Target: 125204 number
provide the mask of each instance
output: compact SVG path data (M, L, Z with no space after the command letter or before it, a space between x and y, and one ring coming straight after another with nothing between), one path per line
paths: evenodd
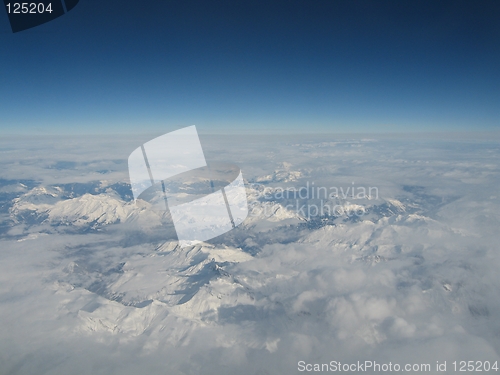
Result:
M50 2L47 6L43 3L7 3L6 5L8 13L19 14L36 14L48 12L46 13L52 13L52 5Z
M455 361L452 363L455 372L463 372L470 371L479 372L486 371L484 372L494 371L498 371L499 369L497 361L492 363L489 361Z

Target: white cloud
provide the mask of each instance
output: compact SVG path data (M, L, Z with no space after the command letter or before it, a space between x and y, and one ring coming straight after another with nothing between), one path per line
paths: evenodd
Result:
M109 191L71 197L57 195L54 200L33 200L36 190L18 188L15 181L6 185L2 193L21 195L16 212L30 209L47 212L49 221L32 224L22 215L10 229L0 239L0 370L5 373L102 374L143 372L177 374L255 374L296 373L297 361L353 361L369 359L382 362L421 363L467 358L496 361L500 347L496 333L499 328L498 224L500 220L498 145L485 145L490 152L462 144L457 149L438 144L397 141L356 141L327 143L317 142L262 142L239 148L236 141L220 155L220 144L208 142L207 157L229 158L240 166L248 179L294 171L293 178L271 178L268 183L301 187L307 180L328 186L352 185L352 181L379 188L381 200L362 203L378 209L359 221L336 220L334 225L300 220L277 201L271 201L281 213L272 219L254 218L210 243L182 250L177 247L171 229L146 208L133 206ZM126 166L116 162L136 143L128 139L119 150L108 149L112 141L102 140L94 144L65 143L18 145L2 160L8 180L24 178L39 181L48 194L61 183L100 181L97 168L113 169L104 185L126 180ZM60 160L78 163L67 170L49 168ZM60 231L56 225L64 221L74 232ZM103 221L98 228L88 228L91 218Z

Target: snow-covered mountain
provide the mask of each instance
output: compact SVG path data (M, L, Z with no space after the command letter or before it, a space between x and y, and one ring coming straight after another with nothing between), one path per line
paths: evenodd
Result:
M98 228L106 225L126 222L135 223L142 226L161 226L161 213L151 209L151 205L143 201L134 202L124 201L113 191L100 194L91 194L87 193L74 198L66 198L62 189L57 187L37 187L14 199L10 212L15 221L21 222L29 217L32 222L47 223L52 225L73 226L77 228Z
M291 143L283 155L272 144L267 152L236 152L248 165L240 164L245 176L250 213L246 220L232 231L195 246L179 248L170 219L143 201L133 202L122 173L116 180L102 181L89 172L88 182L53 181L51 168L47 184L40 177L30 182L13 178L2 181L0 221L1 258L0 287L0 317L6 324L0 340L0 362L12 357L6 372L15 372L16 364L37 363L41 372L126 373L145 371L173 374L240 373L249 374L295 373L298 359L322 362L337 359L347 362L365 358L377 360L434 362L471 356L498 361L498 261L498 209L496 149L480 150L464 148L480 163L466 164L456 162L464 151L447 160L429 164L419 147L370 142L321 143ZM341 193L318 199L310 194L303 198L281 193L286 189L310 188L320 186L377 186L380 195L359 199ZM339 213L311 214L307 209L323 203L336 208ZM105 367L95 370L96 362L78 358L100 358ZM43 367L50 355L63 361L53 361L50 368Z

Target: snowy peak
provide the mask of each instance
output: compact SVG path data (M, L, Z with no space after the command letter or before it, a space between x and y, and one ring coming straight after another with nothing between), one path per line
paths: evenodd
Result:
M125 221L134 209L130 204L125 205L119 200L103 194L97 195L86 194L80 197L68 200L58 202L48 211L49 221L76 225L85 225L89 223L95 223L105 225Z
M56 203L60 200L61 190L57 188L43 187L36 187L24 194L20 197L14 199L14 203L12 211L16 212L26 210L38 211L43 210Z
M302 172L292 170L292 165L284 161L279 168L275 170L273 174L263 176L256 178L255 182L291 182L296 181L302 177Z
M136 202L125 202L116 194L112 191L100 194L87 194L69 199L62 199L62 189L57 188L36 187L20 197L15 199L10 212L11 216L17 221L24 220L28 217L35 222L41 223L60 224L67 226L71 225L77 227L89 226L94 229L101 226L117 223L129 222L134 223L141 227L153 227L161 225L161 214L152 210L149 204L140 200Z

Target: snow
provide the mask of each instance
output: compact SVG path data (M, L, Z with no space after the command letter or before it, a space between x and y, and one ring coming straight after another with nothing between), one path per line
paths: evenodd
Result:
M49 222L58 222L64 224L72 224L77 226L86 225L90 223L105 224L109 224L124 221L128 218L135 209L131 204L125 206L121 201L103 194L97 195L86 194L80 197L58 202L52 207L48 209Z
M326 186L351 186L353 181L364 186L379 186L380 200L331 199L346 210L361 210L365 214L353 219L347 216L307 218L278 199L263 199L255 185L247 184L247 197L255 211L239 226L220 237L181 249L166 219L145 201L131 202L110 189L100 194L93 190L75 197L56 188L50 171L38 179L52 181L33 188L19 188L15 181L4 191L17 192L18 197L8 202L10 217L5 216L6 231L1 233L0 317L8 329L1 331L1 359L8 373L18 364L43 364L46 373L92 373L98 362L105 364L101 373L129 373L146 370L155 373L293 373L297 360L330 361L333 347L335 358L343 362L367 358L379 361L431 362L471 357L498 361L498 318L499 310L498 244L499 202L494 192L498 190L498 146L471 147L462 144L454 155L445 147L433 155L448 155L446 160L426 160L422 145L376 142L327 142L322 140L253 149L235 151L248 181L270 180L260 185L274 189L278 184L300 188L310 180ZM81 170L65 179L82 180ZM472 159L472 163L457 162L458 158ZM114 186L111 177L105 186ZM126 171L116 177L123 180Z

